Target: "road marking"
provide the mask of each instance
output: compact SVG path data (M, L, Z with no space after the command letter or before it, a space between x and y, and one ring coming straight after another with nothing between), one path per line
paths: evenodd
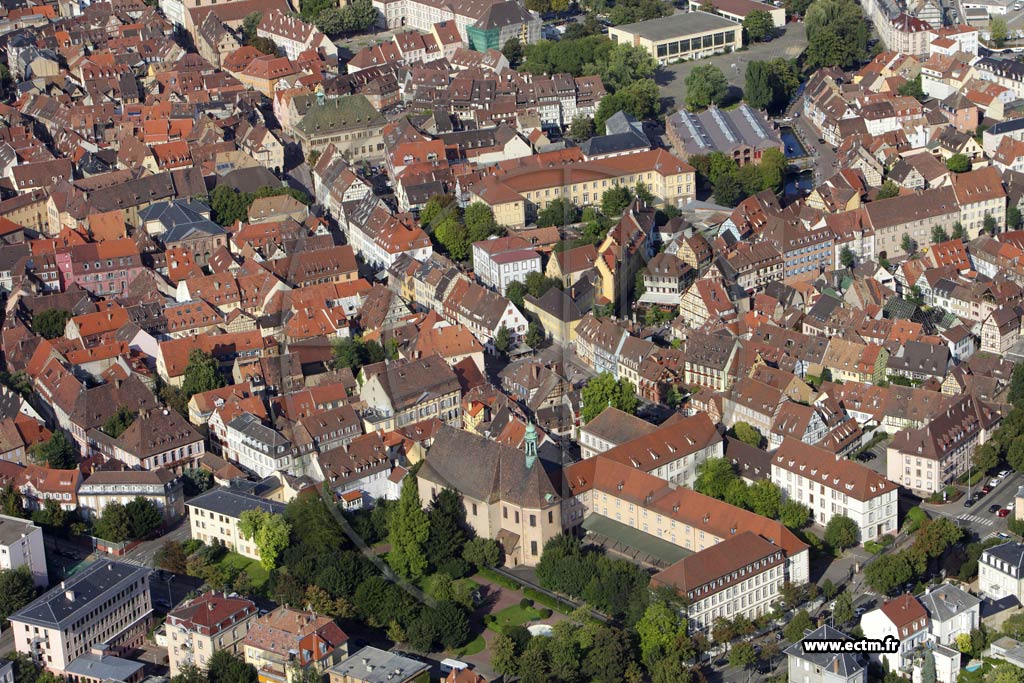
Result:
M977 515L964 514L956 518L961 521L967 521L986 526L990 526L994 523L993 520L977 516Z

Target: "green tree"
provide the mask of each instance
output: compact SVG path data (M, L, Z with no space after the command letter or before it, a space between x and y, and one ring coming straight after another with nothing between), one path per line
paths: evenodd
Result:
M169 540L164 542L160 549L156 554L154 558L154 562L155 566L176 574L183 574L187 573L187 556L180 542Z
M759 173L761 181L760 188L773 190L777 192L782 190L786 170L788 163L784 155L780 150L772 148L764 151L760 162L756 167Z
M994 235L998 233L998 224L996 219L992 214L986 213L984 216L982 232L987 234Z
M786 499L781 505L779 519L786 527L792 530L798 530L806 526L810 518L810 512L808 508L797 501L792 499Z
M210 195L210 204L213 220L222 226L230 226L239 221L246 221L248 217L248 209L249 203L242 194L226 184L219 184ZM258 40L253 37L253 41Z
M350 0L342 9L344 21L343 25L345 32L354 32L363 31L373 26L377 19L377 11L372 5L371 0ZM318 5L319 9L313 16L318 16L323 8L334 6L329 0L324 0L326 7Z
M458 214L458 207L453 196L449 195L434 195L428 201L424 207L420 212L419 217L421 223L428 231L432 231L440 222L444 218L451 215L455 216L457 220L461 220Z
M738 669L745 670L757 662L758 656L750 642L743 641L738 643L731 648L728 658L729 665Z
M629 636L623 631L608 627L604 627L596 632L592 646L585 656L583 664L583 674L595 683L622 683L625 677L627 667L631 660Z
M880 555L864 569L866 583L877 592L884 594L889 594L912 578L913 570L905 555L901 553Z
M807 40L807 50L805 54L805 66L809 68L834 67L851 68L866 58L868 53L869 25L864 19L859 6L852 0L815 0L808 8L805 17Z
M356 374L362 366L384 361L387 357L382 346L376 341L365 341L362 337L357 336L340 339L334 342L332 349L335 368L349 367Z
M846 516L840 515L833 515L826 526L824 538L827 543L834 548L840 549L844 549L855 546L858 542L859 533L859 529L857 525L853 520Z
M471 253L469 237L469 233L464 223L459 220L456 215L449 215L442 219L432 233L435 239L452 259L458 261L464 261L468 259Z
M137 496L124 507L128 516L130 537L134 539L142 539L147 537L159 528L163 523L163 516L155 502L142 496Z
M27 566L18 567L20 568L0 571L0 627L6 628L8 624L7 620L9 616L29 604L36 596L35 586L32 574Z
M923 656L924 660L922 665L921 676L921 683L937 683L937 675L935 661L932 652L926 649Z
M179 673L170 679L171 683L207 683L207 676L204 671L194 664L189 663L179 667Z
M882 185L877 194L877 200L889 199L898 196L900 191L900 186L888 178Z
M518 38L514 36L507 40L502 49L502 53L508 61L511 68L516 69L522 62L524 53L522 44Z
M118 407L117 411L105 422L101 428L103 432L115 439L121 436L134 421L137 414L127 406L122 405Z
M1022 222L1022 215L1019 208L1011 203L1006 210L1006 229L1009 231L1020 229Z
M95 536L114 543L122 543L131 539L131 523L125 506L119 502L113 501L106 504L101 515L95 522L93 532Z
M937 244L948 241L950 238L948 234L942 226L937 225L932 227L931 236L931 241L933 244Z
M606 190L602 195L601 209L603 214L612 217L621 215L629 205L633 198L631 191L627 186L617 184Z
M840 253L840 263L845 268L852 268L855 264L855 256L848 246L844 246Z
M762 61L753 61L747 64L745 75L744 98L752 108L767 110L775 99L775 93L773 85L773 75L768 64Z
M619 111L627 113L639 120L645 120L657 118L660 112L660 92L658 86L652 78L642 78L633 81L613 94L605 96L601 101L596 112L594 121L596 130L605 130L605 123L613 115Z
M262 20L262 13L257 11L249 14L243 19L242 26L243 39L247 43L256 37L258 27Z
M593 137L596 131L593 119L590 117L582 114L574 117L569 126L568 137L573 140L578 142L582 142Z
M468 205L464 212L464 221L468 235L468 241L470 245L474 242L481 241L492 235L498 234L500 231L491 208L482 202L477 201Z
M750 510L757 514L770 519L778 519L781 506L781 490L770 479L763 479L756 482L748 488L746 496Z
M388 557L388 562L397 573L410 579L416 579L422 576L427 566L426 545L430 530L430 520L420 505L417 480L416 476L407 476L403 482L398 504L389 517L389 529L388 540L391 547Z
M686 96L685 100L687 108L695 110L704 109L710 105L723 103L728 94L728 82L723 72L716 65L697 65L685 79Z
M327 7L320 11L316 18L315 24L326 36L333 38L339 36L345 32L346 18L342 8L336 7Z
M425 547L429 561L436 567L449 560L462 557L463 549L467 540L465 510L460 493L450 488L444 488L432 499L428 514L429 522L428 540Z
M260 508L254 508L242 512L239 523L239 532L246 540L253 540L259 553L261 566L268 570L274 569L277 565L278 559L282 551L288 547L291 531L291 527L281 514L269 513Z
M494 346L496 350L502 353L507 353L511 347L512 339L510 330L503 324L494 338Z
M537 220L538 227L557 226L566 226L577 222L579 218L579 211L568 198L559 198L550 202L538 213Z
M995 444L991 441L975 449L972 457L972 461L975 468L981 472L986 473L996 467L999 461L999 451Z
M0 514L16 517L24 517L25 515L22 496L19 490L15 488L12 484L8 484L0 488Z
M803 639L805 632L813 628L813 623L806 609L800 609L783 629L784 636L790 643L796 643Z
M904 233L901 240L901 248L908 256L912 256L917 250L917 243L908 233Z
M1007 662L1001 662L985 675L985 683L1024 683L1024 670L1014 664Z
M774 22L770 13L766 11L756 10L748 14L743 21L743 28L749 41L752 42L761 42L770 39L774 33Z
M647 607L643 615L634 627L639 640L642 659L650 667L659 659L663 657L675 647L679 639L686 636L687 624L685 618L681 616L679 610L662 600L654 600Z
M902 96L910 96L922 100L926 98L926 95L923 90L921 77L919 73L915 78L907 81L898 87L898 93Z
M226 384L220 371L218 362L210 355L199 349L192 349L189 354L189 360L184 372L184 378L181 388L184 394L190 398L194 395L222 387Z
M947 159L946 164L947 168L952 172L957 173L963 173L971 170L972 164L971 160L967 155L960 153L956 153Z
M845 591L838 596L835 602L835 607L833 611L833 615L836 624L840 626L853 621L855 615L850 594Z
M728 488L732 482L740 479L729 460L722 458L708 458L698 466L694 489L703 494L724 501Z
M991 17L989 24L989 40L992 45L997 48L1001 48L1005 45L1008 35L1007 21L1001 17Z
M67 311L56 309L48 309L35 314L32 319L32 331L36 334L48 339L52 339L64 336L67 321L71 319L71 313Z
M463 550L463 559L478 568L492 567L497 566L501 560L501 547L493 540L480 537L476 537L467 541Z
M29 456L35 463L55 469L73 469L77 467L77 460L76 455L78 451L77 447L64 430L58 428L54 430L49 440L32 445L29 450Z
M639 403L633 384L625 379L616 380L611 373L605 372L590 379L583 388L581 394L583 405L581 416L582 421L586 423L596 417L606 408L611 406L630 414L634 414Z
M733 429L738 439L749 445L759 448L763 441L763 437L757 428L745 422L740 421L733 424Z
M532 348L535 349L539 348L544 342L546 338L546 335L543 328L540 323L534 320L530 320L528 327L528 330L525 339L526 344Z
M215 651L208 659L207 672L208 683L258 683L257 671L252 665L247 663L240 657L225 649Z
M493 639L490 649L491 664L495 671L506 676L515 676L518 672L518 653L516 651L516 644L508 635L500 634Z
M960 239L962 240L965 236L963 225L958 221L954 224L951 236L952 239Z

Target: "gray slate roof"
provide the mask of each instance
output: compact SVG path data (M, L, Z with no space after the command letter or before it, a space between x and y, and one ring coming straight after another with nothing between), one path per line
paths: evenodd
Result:
M131 584L141 580L148 581L152 569L104 559L100 559L56 586L11 616L9 620L63 630L77 619ZM69 593L74 599L68 599Z
M199 202L188 200L174 200L167 202L158 202L140 211L140 222L157 221L163 225L166 231L160 238L164 243L174 243L198 234L215 235L227 234L223 228L204 216L203 213L210 211L207 207Z
M945 583L918 597L931 619L938 621L945 621L954 617L979 605L982 601L977 597L949 583Z
M816 666L827 670L841 678L847 678L852 674L863 669L866 665L860 658L852 654L818 653L805 653L802 644L804 640L850 640L850 637L838 630L826 624L805 635L801 641L792 645L785 650L785 654L810 662Z
M245 492L223 488L214 488L189 500L187 505L196 507L235 518L239 518L245 510L259 508L271 514L283 514L286 505L275 501L263 499Z
M65 671L73 676L79 676L90 680L115 681L130 681L137 672L145 667L143 663L110 655L102 655L88 652L75 659L65 667Z
M430 668L427 664L395 653L368 646L359 650L329 670L333 678L343 679L347 676L365 683L387 683L392 680L405 681Z

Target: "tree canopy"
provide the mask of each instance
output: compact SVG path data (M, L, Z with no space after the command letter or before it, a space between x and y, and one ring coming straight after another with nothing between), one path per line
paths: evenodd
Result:
M747 15L743 21L743 28L749 41L752 42L760 42L771 39L774 34L774 22L770 13L766 11L756 10Z
M248 540L253 540L259 553L261 566L269 570L276 567L280 554L289 544L291 527L282 515L268 512L260 508L253 508L242 512L239 523L239 533Z
M625 379L616 380L611 373L605 372L590 379L582 390L581 395L583 403L581 418L584 423L588 422L599 415L606 408L611 406L630 414L634 414L639 404L633 384Z
M807 50L805 54L805 64L806 68L834 67L851 68L867 58L870 32L869 23L865 20L858 4L852 0L815 0L808 8L805 15L805 22L807 38Z
M72 316L69 311L54 309L47 309L35 314L32 319L32 331L46 339L52 339L63 336L65 331L66 323Z
M685 102L688 109L698 110L707 108L711 104L719 105L723 103L728 94L729 84L722 70L715 65L703 64L694 67L684 81L686 91Z
M220 372L218 361L210 355L199 349L192 349L189 354L189 360L184 372L184 377L181 388L186 397L186 401L193 395L219 388L225 385L224 379Z
M389 516L389 531L388 538L391 548L388 554L388 563L398 574L410 579L416 579L423 575L427 567L426 545L430 532L430 520L420 503L416 476L409 475L404 478L398 503Z
M29 450L30 457L36 463L56 469L73 469L77 467L77 458L78 448L64 430L57 428L48 440L34 444Z

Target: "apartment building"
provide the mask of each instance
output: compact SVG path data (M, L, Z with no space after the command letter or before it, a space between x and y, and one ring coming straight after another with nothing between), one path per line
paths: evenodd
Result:
M209 659L216 652L227 651L233 654L240 654L240 644L259 613L254 602L242 597L230 597L222 592L208 591L169 612L165 621L169 664L171 676L177 676L185 665L193 665L205 670Z
M239 523L243 512L250 509L260 509L270 514L283 514L286 505L276 501L264 499L245 492L223 488L214 488L187 501L191 537L209 544L215 542L222 544L229 549L249 558L259 560L260 556L254 540L244 538L239 530Z
M9 617L16 651L31 656L36 664L60 676L76 658L89 652L94 645L103 643L115 652L133 649L142 643L148 631L152 609L149 585L151 569L130 564L100 559L70 577Z
M48 575L42 529L29 520L0 514L0 570L12 570L26 567L32 575L34 584L37 588L48 586Z
M266 425L256 416L250 413L241 413L230 420L225 427L226 441L223 447L224 457L262 478L278 471L284 471L301 477L312 460L312 444L301 450L280 432Z
M643 419L609 406L591 421L580 427L579 440L582 459L590 458L657 431L658 427Z
M541 255L534 250L526 239L515 235L484 240L472 244L473 270L474 274L480 282L504 295L509 284L516 281L524 283L529 273L542 272Z
M279 11L265 12L257 29L257 36L271 39L289 60L298 60L301 53L307 50L313 50L330 64L332 60L336 63L338 53L337 46L313 25L305 22L298 18Z
M817 641L821 640L840 641L852 640L849 636L826 624L806 634L804 639L790 646L784 651L787 657L788 679L789 683L866 683L868 666L865 656L846 653L815 653L807 652L802 644L804 640Z
M928 616L923 606L913 595L905 594L884 603L878 608L870 611L862 616L860 623L865 638L883 640L891 636L899 641L898 651L873 654L872 658L885 664L892 671L909 671L913 668L914 649L926 640L928 633Z
M600 457L610 459L649 473L671 483L693 488L699 466L709 458L721 458L723 454L723 440L714 423L704 412L688 417L675 416L652 432L626 442L602 453Z
M93 519L101 515L106 505L112 502L127 504L137 497L141 497L154 503L163 515L165 522L170 523L180 518L184 513L183 481L168 469L151 470L96 471L80 485L78 492L79 509L86 518Z
M1007 597L1016 597L1019 601L1024 593L1024 544L1011 541L985 550L979 560L979 577L978 590L983 597L994 600L1000 600Z
M291 683L296 680L307 680L304 672L313 672L321 679L326 670L343 660L348 655L348 635L328 616L282 606L254 620L243 642L244 660L256 668L261 683Z
M968 172L950 175L951 186L960 209L959 221L962 225L967 239L978 237L984 226L985 217L990 215L1001 229L1005 224L1007 196L1002 183L1002 177L998 169L993 166L988 166Z
M360 374L362 381L358 397L370 407L362 414L368 431L384 430L388 431L433 418L455 427L461 426L461 387L453 369L439 356L433 355L423 358L381 362L363 367Z
M948 581L939 585L929 587L926 592L918 597L929 616L929 633L932 639L941 645L955 647L957 638L961 634L969 634L981 625L980 609L981 599Z
M967 472L975 449L987 441L1002 419L993 408L967 393L948 404L946 410L935 415L925 426L900 431L889 445L887 452L887 479L927 495L941 490L962 474Z
M838 457L833 453L792 438L786 438L771 459L771 479L784 493L785 497L795 500L809 508L815 523L824 526L835 516L846 516L858 525L860 543L898 531L898 486L856 461Z
M652 585L673 588L688 600L687 612L690 628L700 631L708 631L718 619L734 619L741 615L751 620L774 611L772 603L777 600L785 580L785 552L778 546L751 531L743 531L697 554L690 555L653 576Z

